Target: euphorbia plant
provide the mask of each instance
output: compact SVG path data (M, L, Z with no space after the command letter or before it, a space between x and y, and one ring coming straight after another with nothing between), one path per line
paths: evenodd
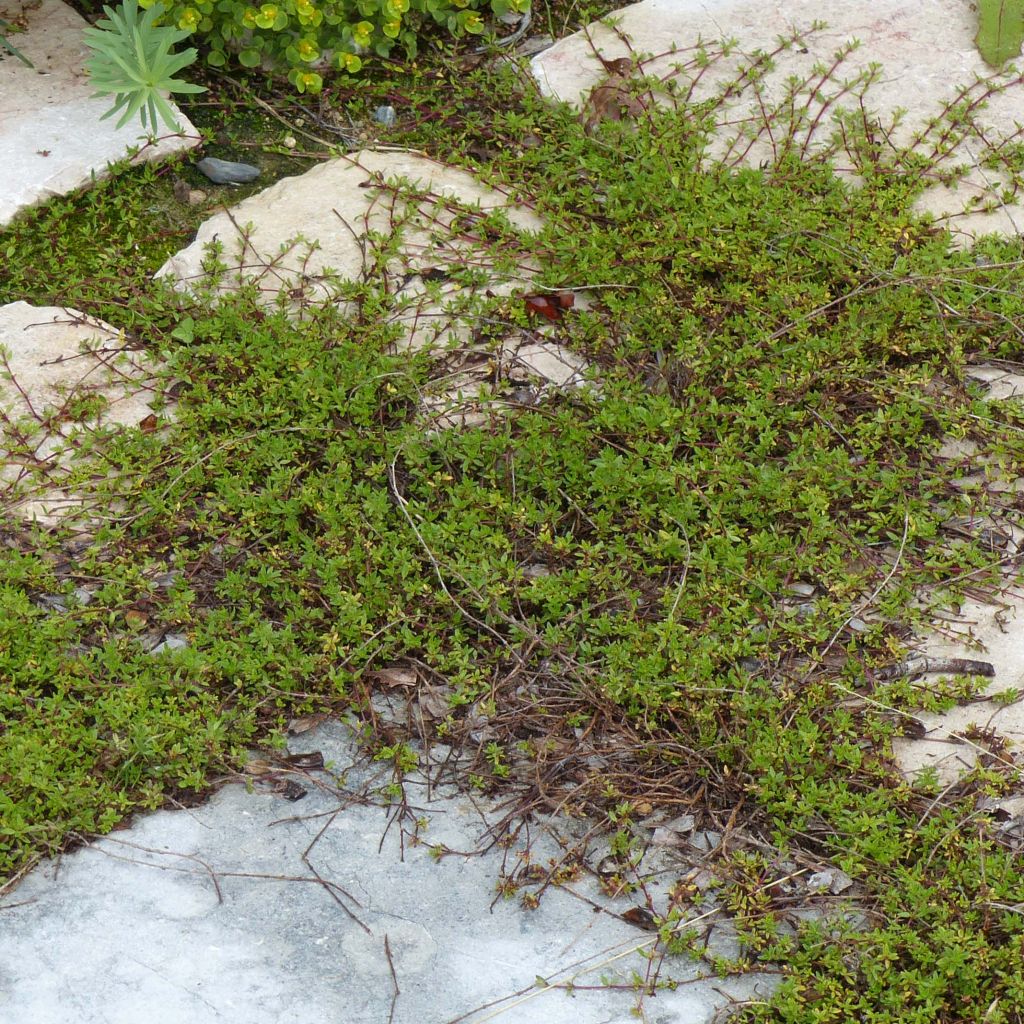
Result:
M144 130L156 131L158 114L169 128L181 130L165 94L176 93L193 94L205 91L204 87L175 78L175 74L195 61L198 52L193 47L176 54L172 49L189 35L188 31L157 23L164 9L159 2L141 14L137 0L126 0L119 11L104 5L106 17L84 32L85 41L94 54L85 64L99 96L110 95L115 98L114 105L103 117L108 117L124 110L117 127L123 127L135 114L139 116Z

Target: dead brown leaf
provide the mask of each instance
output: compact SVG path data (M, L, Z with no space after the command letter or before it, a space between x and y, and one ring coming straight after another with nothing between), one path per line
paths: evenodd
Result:
M610 74L606 80L591 91L581 116L586 133L592 135L602 121L613 121L634 120L644 113L648 106L648 99L635 95L631 82L635 69L633 62L626 57L615 60L602 62Z
M301 716L291 719L288 724L287 730L290 735L299 735L308 731L325 721L328 715L320 713Z
M285 756L282 760L288 765L297 769L310 770L318 770L323 769L325 762L322 752L318 751L313 752L293 754Z
M125 612L125 619L128 627L134 631L138 631L142 629L147 625L149 618L145 613L132 609Z
M418 674L415 670L400 666L391 666L374 671L370 674L372 678L386 688L414 687L418 681Z

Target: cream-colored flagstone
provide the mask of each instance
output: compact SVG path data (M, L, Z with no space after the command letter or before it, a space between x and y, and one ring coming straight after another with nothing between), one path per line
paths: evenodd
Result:
M914 655L938 663L956 658L990 663L994 672L991 683L984 691L985 698L941 713L918 712L914 715L924 727L924 736L894 740L894 754L900 770L912 780L925 769L934 769L941 785L950 785L981 761L998 766L1002 755L993 756L988 737L1010 743L1003 767L1009 768L1017 751L1024 747L1024 588L1017 581L1019 556L1024 549L1024 529L1012 522L990 516L951 520L946 529L953 539L959 534L989 542L995 559L1005 567L1006 587L1002 594L987 601L973 598L932 623L932 628L920 640ZM981 467L961 480L962 490L986 490L992 493L1019 491L1024 483L1013 467L999 467L973 443L949 439L941 455ZM969 376L986 387L986 397L993 401L1019 401L1024 395L1024 378L1003 367L985 364L969 368ZM1018 690L1023 699L1007 703L994 700L991 695ZM920 681L921 686L941 676L929 674Z
M987 749L984 733L1007 740L1010 744L1004 767L1012 767L1014 752L1024 746L1024 699L1006 705L988 698L940 713L918 712L913 715L924 725L925 733L921 738L903 738L894 741L894 753L900 769L911 779L927 768L934 769L941 785L949 785L974 766ZM1024 696L1024 593L1015 589L1007 592L1000 601L991 603L968 599L947 621L936 621L934 632L925 639L919 653L930 659L963 658L990 662L995 673L986 694L1017 690ZM999 766L999 762L986 759L987 763Z
M257 286L268 305L282 298L298 316L308 306L327 301L344 303L344 282L372 281L392 295L391 321L397 328L399 347L444 350L455 344L464 350L460 364L434 382L432 394L424 395L424 413L437 425L467 424L487 419L482 404L492 408L499 391L516 391L516 387L493 388L486 381L516 381L516 374L537 391L581 381L585 370L582 361L547 337L551 329L541 325L527 337L510 328L508 339L477 340L472 300L483 293L502 296L529 290L533 271L528 240L542 225L530 207L482 184L471 173L407 151L363 151L322 163L300 176L286 178L205 221L193 242L166 262L156 275L175 281L179 288L199 291L213 280L209 271L210 245L215 245L225 269L216 286L221 294L245 284ZM519 255L496 248L483 218L497 210L507 218L522 240ZM474 284L456 279L467 268L476 272ZM585 296L579 295L576 307L585 305Z
M204 263L209 245L216 244L227 269L217 288L229 292L243 283L256 285L269 304L283 294L295 308L337 298L340 283L372 279L396 296L397 317L408 324L417 344L427 343L441 329L433 325L443 317L445 301L457 298L462 289L448 278L451 273L473 266L489 276L488 288L523 281L526 271L514 271L510 280L498 281L487 239L476 233L482 215L501 210L515 227L526 233L538 229L540 222L530 208L510 202L509 197L481 185L470 173L411 152L367 150L326 161L299 176L288 177L204 221L191 244L169 259L156 274L193 289L210 279ZM403 182L416 188L412 195L400 188ZM387 244L392 237L401 239L395 247Z
M732 89L718 108L710 153L728 163L758 165L788 151L803 158L833 149L832 160L839 172L850 172L853 162L843 143L843 123L866 126L883 163L895 147L910 146L933 166L925 173L930 184L918 207L935 215L963 243L984 232L1020 233L1024 221L1018 175L1009 169L1024 121L1024 84L1014 69L995 76L974 46L977 12L966 0L772 0L645 0L611 14L615 28L599 22L560 41L533 59L532 71L545 94L582 106L609 74L600 61L639 55L639 73L672 82L681 98L708 100ZM938 181L938 174L960 165L970 168L965 178L952 186ZM943 113L956 103L963 107L962 128L951 128ZM783 127L787 117L795 128L790 136Z
M134 162L165 158L198 145L200 138L192 124L175 109L182 132L178 135L161 126L157 141L147 142L137 118L117 130L118 116L101 120L111 105L109 98L96 98L83 64L90 54L81 37L87 22L61 0L34 0L24 3L0 0L0 17L25 31L10 31L10 40L34 66L30 68L0 50L0 227L8 223L20 211L55 196L66 194L105 175L108 164L124 159L132 149L139 149Z
M971 367L967 374L973 379L986 386L986 398L994 401L1011 399L1024 400L1024 374L1017 373L1005 367L987 364Z
M117 425L152 429L153 405L160 405L161 394L154 367L149 359L128 344L122 333L112 326L73 310L56 307L35 307L20 301L0 307L0 512L51 524L71 510L81 508L85 496L68 490L68 474L81 468L81 450L95 434ZM97 463L95 471L103 475L107 471Z

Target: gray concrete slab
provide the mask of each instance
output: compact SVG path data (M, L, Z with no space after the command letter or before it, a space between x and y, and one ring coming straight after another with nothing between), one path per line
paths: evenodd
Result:
M111 105L108 98L97 98L83 66L90 53L81 39L86 20L60 0L36 0L32 4L0 3L0 16L25 29L11 36L11 42L33 63L31 68L6 54L0 61L0 151L3 155L3 170L0 174L0 228L9 222L18 212L54 196L66 194L105 174L108 164L124 159L131 149L139 149L135 162L166 158L200 144L197 129L175 108L183 132L177 135L164 128L155 142L147 142L137 120L116 129L117 117L101 120Z
M625 1024L636 1019L665 1024L703 1024L731 998L763 998L771 983L767 977L699 980L699 968L685 958L649 959L656 937L618 917L638 902L637 896L608 897L585 875L547 891L536 910L524 909L520 898L500 899L494 888L502 872L524 867L524 833L505 848L489 843L486 822L499 814L488 802L407 783L407 815L379 795L391 774L379 765L350 767L336 784L324 772L252 775L253 789L232 782L201 807L141 815L131 826L35 871L0 901L0 1020L36 1024L388 1024L484 1024ZM352 765L357 753L348 727L329 721L291 740L293 752L319 752L340 769ZM530 830L532 862L546 867L561 855L561 847L536 822ZM646 978L653 964L679 987L642 997L631 988L635 972ZM662 869L649 888L663 895L678 875L661 846ZM712 940L722 952L732 948L728 934Z

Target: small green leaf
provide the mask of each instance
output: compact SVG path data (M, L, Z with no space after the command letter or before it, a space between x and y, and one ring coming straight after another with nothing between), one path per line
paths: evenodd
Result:
M187 344L192 342L194 338L195 323L192 317L185 317L171 333L171 337L182 342Z
M978 0L979 26L975 42L983 58L990 66L998 68L1008 61L1020 56L1024 35L1024 0Z

